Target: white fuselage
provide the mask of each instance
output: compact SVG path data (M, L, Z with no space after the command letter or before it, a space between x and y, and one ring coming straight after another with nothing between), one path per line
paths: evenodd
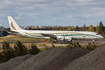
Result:
M38 30L16 30L16 32L17 32L21 35L30 37L39 38L49 38L51 37L44 36L41 34L46 34L56 36L54 37L60 36L65 37L69 37L75 39L101 39L104 37L94 32L84 31L52 31Z

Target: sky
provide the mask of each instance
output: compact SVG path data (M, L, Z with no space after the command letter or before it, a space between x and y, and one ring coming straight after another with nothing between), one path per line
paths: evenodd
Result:
M26 27L29 26L44 26L42 25L47 26L83 26L85 22L86 26L92 25L95 26L99 25L99 24L101 20L104 26L105 24L105 0L0 0L0 26L3 25L5 27L9 27L9 25L8 21L7 16L12 16L19 25L22 26Z

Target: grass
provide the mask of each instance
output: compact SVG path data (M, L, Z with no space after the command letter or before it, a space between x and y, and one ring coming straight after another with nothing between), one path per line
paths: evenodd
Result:
M22 41L50 41L54 39L39 39L26 37L20 36L8 36L6 37L0 37L0 42L6 41L9 42Z

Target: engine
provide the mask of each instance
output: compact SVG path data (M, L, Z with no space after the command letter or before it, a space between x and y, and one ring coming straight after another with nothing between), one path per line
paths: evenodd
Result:
M65 37L65 41L72 41L72 38L70 37Z
M57 40L60 41L72 41L72 39L73 38L69 37L57 36Z
M62 36L57 36L57 40L62 40L63 42L64 37Z

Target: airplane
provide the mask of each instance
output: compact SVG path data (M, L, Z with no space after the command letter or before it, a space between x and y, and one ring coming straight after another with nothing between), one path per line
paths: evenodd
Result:
M102 36L95 32L85 31L55 31L49 30L51 31L47 30L49 31L43 30L27 30L20 28L20 27L11 16L8 16L8 19L11 31L9 31L9 33L19 35L30 37L36 38L40 38L51 39L51 38L56 40L56 42L62 41L63 42L72 42L73 38L74 40L77 39L91 39L92 40L103 39L103 36Z

